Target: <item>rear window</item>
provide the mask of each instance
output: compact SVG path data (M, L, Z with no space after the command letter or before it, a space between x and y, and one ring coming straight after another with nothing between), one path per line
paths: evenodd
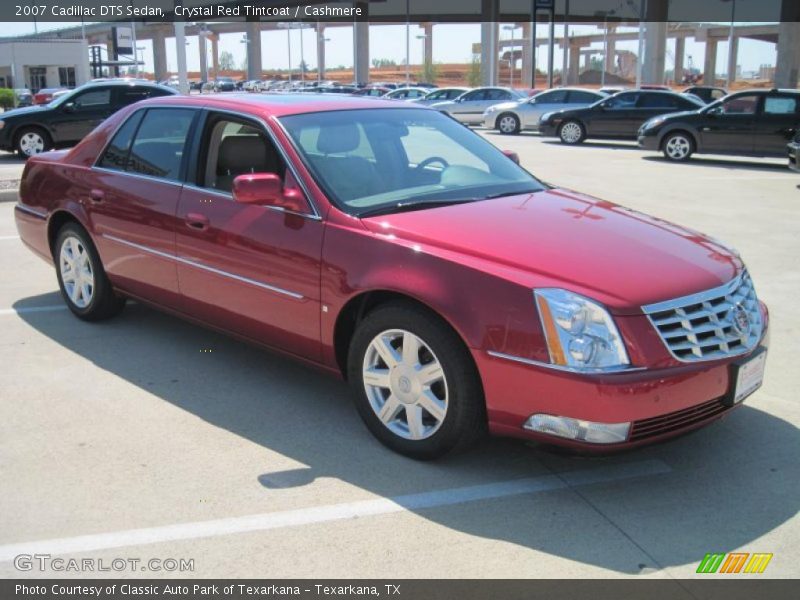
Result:
M765 98L764 111L765 114L776 114L780 115L793 114L797 113L797 102L795 98L789 97L771 97L769 96Z

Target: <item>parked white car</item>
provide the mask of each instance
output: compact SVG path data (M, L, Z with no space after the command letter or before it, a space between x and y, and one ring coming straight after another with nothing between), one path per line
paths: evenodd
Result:
M449 88L441 88L430 90L428 94L421 98L410 100L411 102L424 105L429 106L435 103L454 100L463 94L471 90L471 88L463 87L451 87Z
M431 107L442 112L448 113L461 122L470 125L480 125L484 124L483 113L490 107L496 104L525 99L525 93L519 91L501 87L480 87L465 93L454 100L431 104Z
M521 100L497 104L487 109L483 115L483 124L486 128L499 130L502 134L516 134L523 130L537 131L540 117L547 112L588 106L608 96L604 93L578 88L559 88L541 92L535 96Z
M424 98L429 92L429 90L424 88L408 87L403 87L388 92L382 96L383 99L398 100L412 100Z

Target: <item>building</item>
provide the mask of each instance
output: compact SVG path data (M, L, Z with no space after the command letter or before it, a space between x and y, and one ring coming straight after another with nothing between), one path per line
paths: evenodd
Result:
M28 88L35 92L42 88L51 87L74 87L86 83L89 79L88 50L87 43L80 39L56 39L50 40L32 39L0 40L0 87L19 88Z

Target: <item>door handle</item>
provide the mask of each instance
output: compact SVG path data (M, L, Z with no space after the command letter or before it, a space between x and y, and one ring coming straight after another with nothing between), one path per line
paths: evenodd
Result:
M203 231L209 228L209 221L208 217L202 214L198 213L188 213L185 218L185 222L188 227L199 230Z
M105 198L105 194L102 190L98 189L91 189L89 196L91 202L97 204L102 203Z

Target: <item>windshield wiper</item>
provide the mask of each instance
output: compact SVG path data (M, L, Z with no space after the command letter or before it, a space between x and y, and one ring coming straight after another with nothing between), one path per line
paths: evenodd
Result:
M422 210L430 208L468 203L480 200L480 198L469 198L471 199L451 200L417 201L418 202L400 202L390 205L364 211L358 214L358 218L370 217L403 212L408 212L416 210Z
M540 187L539 189L518 191L514 191L500 192L488 195L483 198L485 199L494 199L518 195L530 194L538 192L543 191Z

